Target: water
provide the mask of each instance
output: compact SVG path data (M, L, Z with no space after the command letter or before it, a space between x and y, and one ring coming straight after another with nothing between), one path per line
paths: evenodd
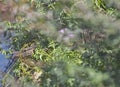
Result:
M5 56L1 54L0 55L0 71L3 72L5 71L6 67L7 63L8 65L9 60L5 58Z
M1 71L0 76L0 80L2 80L3 74L1 74L5 71L6 67L6 66L8 63L9 62L8 59L6 59L4 55L0 54L0 73ZM0 87L1 87L1 86L0 85Z
M0 81L2 79L4 72L6 69L7 64L9 63L9 59L5 58L5 55L4 55L0 53ZM0 44L0 48L1 47L6 50L10 47L8 47L9 45L5 40L3 37L3 35L0 35L0 41L3 43ZM0 87L3 87L1 85L0 83Z

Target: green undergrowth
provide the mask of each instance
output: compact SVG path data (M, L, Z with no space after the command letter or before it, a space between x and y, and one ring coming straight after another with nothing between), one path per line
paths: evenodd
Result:
M118 0L113 0L115 1L109 0L110 1L102 0L24 0L15 0L15 6L13 6L14 9L19 8L18 12L15 13L15 21L13 22L8 21L4 21L5 25L5 30L4 37L10 41L10 49L7 51L0 51L4 54L9 54L14 56L17 60L14 65L11 72L10 79L12 75L12 79L17 81L20 87L30 87L30 82L32 87L119 87L120 79L119 81L120 75L120 69L119 71L120 63L119 65L120 57L119 59L120 53L120 27L119 29L120 21L119 19L120 13L119 14L120 9ZM9 79L9 75L7 81L6 77L3 82L4 85L7 85ZM14 81L10 83L10 87L14 87ZM27 8L24 11L23 8Z

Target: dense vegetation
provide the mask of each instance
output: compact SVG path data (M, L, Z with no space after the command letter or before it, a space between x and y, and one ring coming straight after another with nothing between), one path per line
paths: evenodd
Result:
M0 4L1 25L6 29L4 34L5 38L10 40L10 50L4 51L3 49L1 52L7 55L11 55L10 57L15 61L11 73L13 75L6 75L3 81L3 85L8 85L11 87L16 87L17 84L21 87L119 87L120 83L120 52L120 26L119 28L120 22L120 4L119 0L3 0ZM9 81L10 78L12 82Z

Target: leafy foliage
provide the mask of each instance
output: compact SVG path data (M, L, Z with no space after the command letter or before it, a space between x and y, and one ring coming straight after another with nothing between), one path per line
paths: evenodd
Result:
M10 43L13 54L16 53L20 55L13 56L18 58L18 59L13 70L13 75L21 80L20 77L27 78L27 82L33 81L43 87L107 87L119 87L119 79L120 75L119 71L120 63L119 65L120 57L119 59L120 47L120 31L119 27L120 23L119 17L120 15L119 10L118 0L111 1L101 0L22 0L20 1L15 1L13 6L14 12L17 7L17 11L12 13L14 13L15 21L6 21L6 32L9 32L4 36L12 35L6 38L11 39L11 43ZM29 48L29 50L25 50Z

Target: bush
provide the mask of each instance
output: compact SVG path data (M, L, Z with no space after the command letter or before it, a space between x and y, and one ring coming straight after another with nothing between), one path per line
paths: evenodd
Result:
M16 77L20 78L21 77L27 77L28 81L31 80L35 80L31 77L37 72L42 72L42 76L41 73L38 79L37 77L38 82L44 87L59 87L63 86L64 87L68 86L73 87L113 87L119 87L119 81L120 83L119 76L120 78L119 67L120 65L118 61L120 60L119 56L120 48L120 34L119 23L120 25L119 17L120 15L119 10L118 0L111 1L111 0L107 1L103 0L63 0L45 0L47 1L41 0L24 0L14 2L15 6L11 7L15 10L18 7L18 11L15 13L14 11L16 21L12 22L6 22L6 28L7 28L6 32L12 32L13 35L9 38L11 41L11 47L12 51L16 51L21 53L21 55L17 56L18 58L16 65L13 70ZM30 53L24 50L34 45L33 51L32 51L31 55L27 56L22 56L21 57L22 53Z

